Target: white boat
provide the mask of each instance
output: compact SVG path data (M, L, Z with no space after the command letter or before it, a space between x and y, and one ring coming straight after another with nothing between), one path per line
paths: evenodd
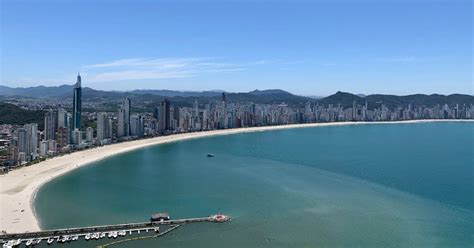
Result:
M113 235L112 232L109 232L107 236L109 237L107 238L112 238Z
M95 239L99 239L100 237L100 233L95 233Z
M49 239L48 237L47 244L49 245L53 243L54 242L54 238L50 237Z
M12 248L12 245L8 244L9 243L4 243L2 246L2 248Z
M63 243L67 242L68 240L69 242L69 237L68 236L64 236L60 238L60 242Z
M75 241L78 240L79 237L76 235L71 237L71 241Z
M158 233L159 231L159 227L155 227L154 230L154 231Z
M120 230L118 234L121 236L125 236L126 235L126 231L122 230L121 232Z
M89 234L88 232L85 236L85 240L87 241L90 240L91 236L90 232Z
M118 234L117 232L113 232L113 236L111 237L116 238L117 238Z
M137 230L137 233L140 234L140 230Z
M36 245L40 243L41 241L41 239L35 239L34 241L33 239L32 245Z
M25 245L27 246L31 246L33 242L33 241L34 240L31 239L27 240Z
M101 233L100 234L100 238L104 238L106 235L107 234L103 232Z
M17 246L21 244L22 242L22 240L21 239L17 239L13 244L13 246Z

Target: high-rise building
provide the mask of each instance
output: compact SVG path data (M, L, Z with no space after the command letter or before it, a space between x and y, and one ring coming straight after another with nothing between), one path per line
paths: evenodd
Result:
M72 143L76 145L80 145L82 142L82 132L78 129L74 129L72 132Z
M139 115L132 115L130 118L130 126L131 134L132 136L143 137L144 133L144 121L143 116Z
M29 156L31 156L32 159L35 159L37 157L38 153L37 154L38 142L38 126L36 123L32 123L30 124L25 124L24 127L26 129L27 135L28 151L26 155Z
M111 138L111 133L110 123L111 121L108 116L107 113L102 112L97 114L97 138L100 142L102 140Z
M58 109L58 128L67 127L68 123L67 122L67 114L68 114L66 110L62 108Z
M70 143L70 135L68 131L70 129L63 127L59 127L57 131L57 140L59 148L62 148L66 146Z
M27 132L25 128L20 128L17 130L18 144L18 152L30 153L29 152L29 145L27 136Z
M86 132L86 140L88 143L92 143L93 139L93 137L94 131L92 127L87 127Z
M117 116L117 137L120 138L124 137L126 136L125 127L125 120L124 122L125 116L125 111L121 108L119 108Z
M129 136L130 134L130 113L131 101L127 96L123 103L123 107L125 116L124 120L126 129L125 127L126 136Z
M51 110L50 110L45 113L44 130L44 140L54 140L55 138L56 129L55 126L55 122L56 120L54 112Z
M49 145L48 141L44 140L40 142L39 147L39 155L42 157L46 156L48 151L48 147Z
M124 137L126 137L130 135L130 108L131 102L129 98L127 97L121 105L118 112L117 124L118 126L117 130L118 136L119 138Z
M80 74L78 74L76 83L74 87L73 104L73 130L76 129L80 129L81 125L81 117L82 93L81 82L81 78Z
M160 133L163 133L169 130L170 126L170 102L167 98L160 103L159 116L159 129Z

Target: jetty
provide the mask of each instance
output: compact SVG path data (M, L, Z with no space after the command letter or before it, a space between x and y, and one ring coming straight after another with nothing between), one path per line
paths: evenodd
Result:
M229 221L231 217L220 214L211 215L207 217L178 219L160 218L157 221L153 216L164 216L161 214L154 214L150 219L150 221L133 223L93 226L47 230L34 232L0 234L0 244L2 244L4 248L17 246L23 243L28 246L37 244L44 241L50 244L56 241L62 243L78 240L80 238L87 240L100 239L106 237L111 238L115 238L129 234L136 233L153 231L159 234L160 230L160 226L171 226L168 229L174 230L181 225L190 223L209 222L220 223Z

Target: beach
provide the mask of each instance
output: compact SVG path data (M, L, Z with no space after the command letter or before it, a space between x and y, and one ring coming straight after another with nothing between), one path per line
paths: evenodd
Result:
M231 129L185 133L131 141L99 147L76 152L62 156L55 157L36 164L11 171L4 175L0 175L0 230L10 233L34 231L40 230L39 224L35 216L33 205L37 191L42 185L55 178L82 166L87 165L99 160L121 153L130 151L148 146L161 144L189 139L219 135L225 135L241 133L283 129L329 126L354 125L365 124L390 124L430 122L453 121L474 121L472 120L412 120L414 121L380 122L343 122L321 123L299 124Z

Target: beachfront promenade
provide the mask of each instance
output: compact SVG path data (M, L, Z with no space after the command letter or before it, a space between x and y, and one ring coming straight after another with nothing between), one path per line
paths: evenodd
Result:
M23 243L38 243L43 240L48 243L56 241L61 243L78 240L81 236L87 240L92 239L98 239L106 236L115 238L118 236L125 236L128 232L128 234L144 232L151 230L158 232L160 231L160 226L170 226L170 228L184 224L204 222L209 222L220 223L229 221L230 217L225 215L217 214L206 217L169 220L152 221L133 223L120 224L96 226L70 228L50 230L31 232L4 234L0 235L0 243L13 246Z

